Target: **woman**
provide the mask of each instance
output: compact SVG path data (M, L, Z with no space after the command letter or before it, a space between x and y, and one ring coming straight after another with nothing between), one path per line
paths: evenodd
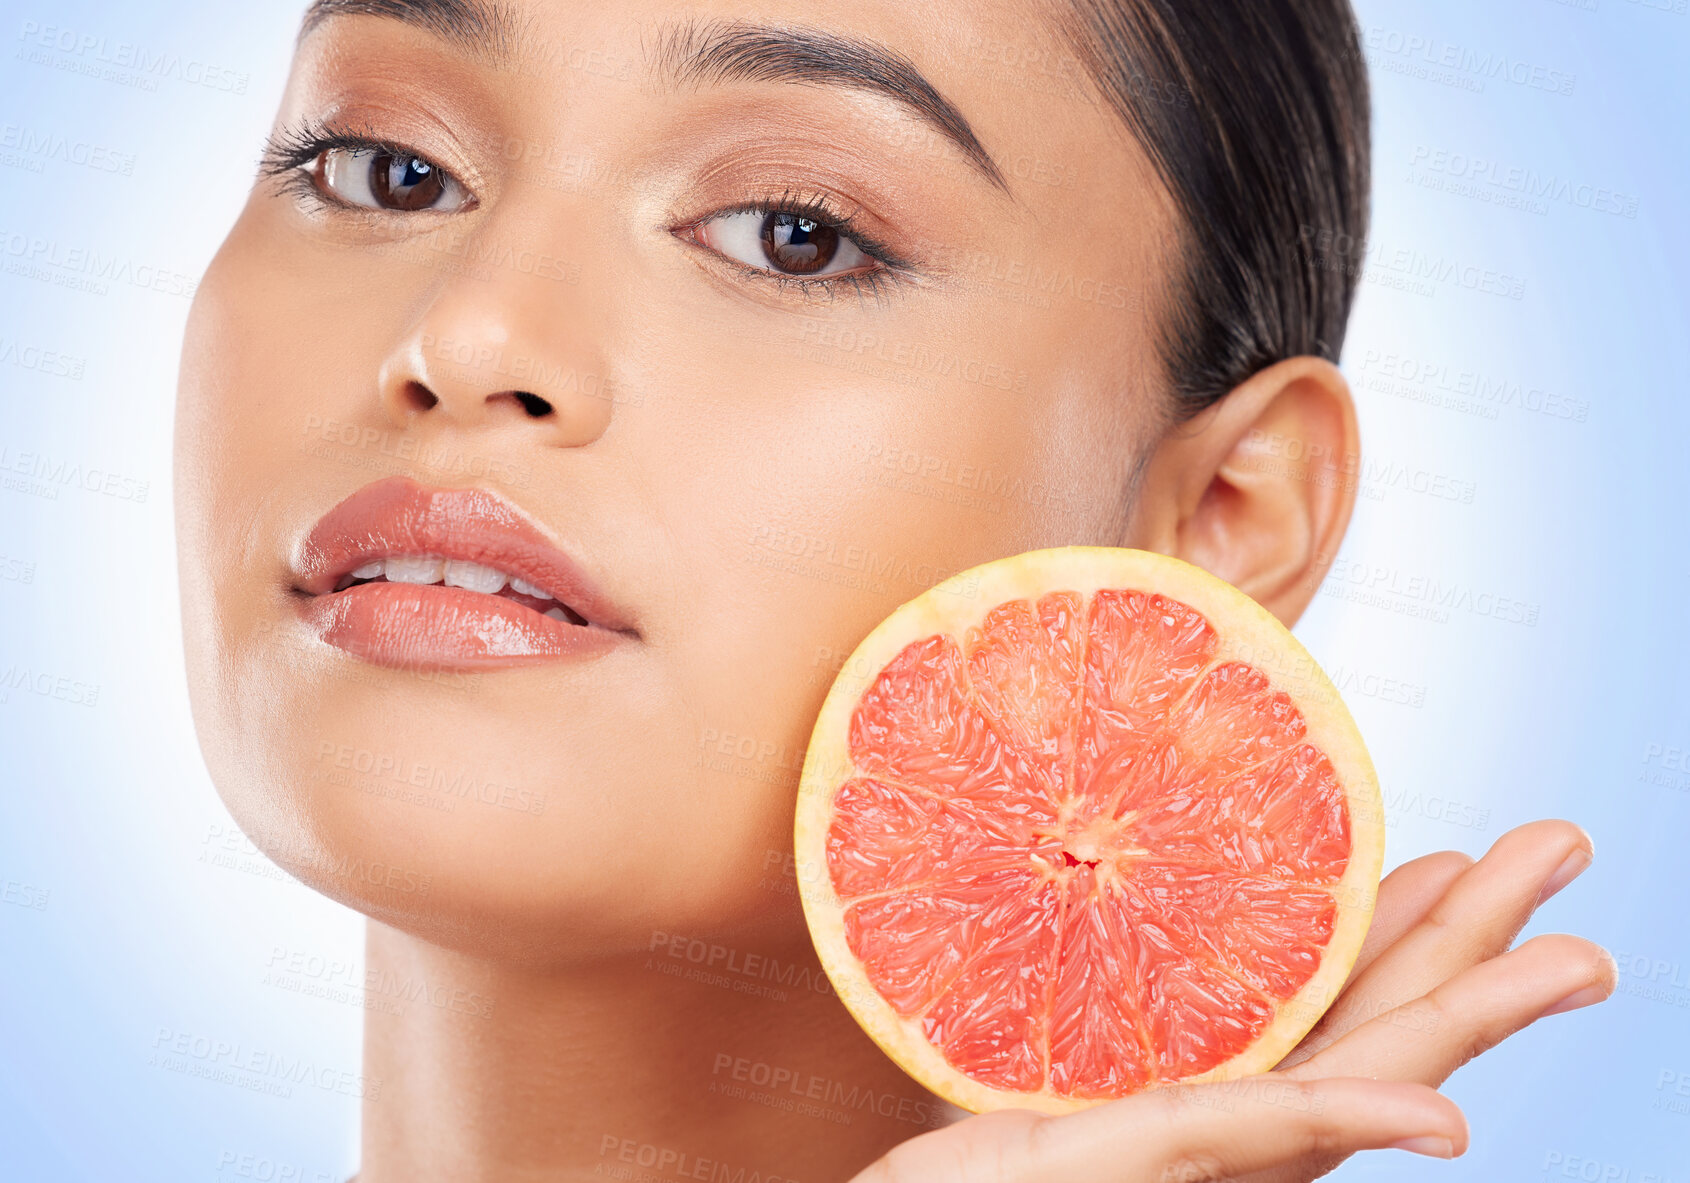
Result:
M957 1121L886 1059L825 991L749 992L671 970L677 945L777 961L819 982L786 862L798 759L839 657L896 605L952 572L1020 550L1074 543L1138 546L1186 557L1238 585L1290 624L1307 605L1349 523L1358 427L1338 358L1366 220L1367 94L1353 20L1342 0L949 4L940 16L912 4L547 3L542 0L319 0L310 8L258 184L200 287L185 343L176 443L184 616L196 727L218 791L252 839L308 885L368 915L368 975L428 1004L367 1013L361 1182L610 1177L773 1179L1311 1179L1357 1149L1394 1146L1446 1158L1466 1149L1464 1119L1433 1087L1469 1057L1539 1017L1606 997L1614 969L1600 948L1562 935L1508 947L1535 907L1589 864L1589 838L1567 822L1539 822L1508 834L1478 863L1451 851L1410 862L1386 879L1368 943L1342 999L1275 1074L1242 1084L1161 1090L1056 1120L1009 1112ZM780 1072L872 1099L852 1112L806 1112L753 1085Z

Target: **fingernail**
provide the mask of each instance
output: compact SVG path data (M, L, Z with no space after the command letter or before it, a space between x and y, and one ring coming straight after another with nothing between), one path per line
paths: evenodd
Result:
M1610 991L1600 986L1587 986L1570 994L1540 1013L1537 1017L1541 1018L1585 1007L1604 1000Z
M1569 854L1544 885L1534 907L1539 906L1560 891L1589 866L1591 862L1591 853L1581 848Z
M1449 1159L1455 1157L1452 1139L1440 1136L1420 1136L1402 1140L1391 1144L1389 1148L1403 1150L1438 1158Z

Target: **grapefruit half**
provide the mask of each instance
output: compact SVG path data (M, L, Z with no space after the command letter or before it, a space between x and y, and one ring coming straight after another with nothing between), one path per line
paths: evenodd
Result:
M1167 1083L1230 1079L1270 1069L1303 1037L1330 1004L1354 963L1372 915L1383 852L1383 819L1375 773L1352 718L1329 680L1290 632L1243 592L1189 563L1125 548L1066 547L1019 554L962 572L896 609L853 652L827 695L806 753L794 832L803 906L817 953L839 996L869 1035L917 1081L968 1111L1015 1107L1062 1113Z

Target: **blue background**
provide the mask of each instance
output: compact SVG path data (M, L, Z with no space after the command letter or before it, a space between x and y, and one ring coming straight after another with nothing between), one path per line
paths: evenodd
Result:
M1453 1165L1382 1153L1348 1163L1340 1179L1599 1180L1690 1183L1690 1102L1673 1083L1690 1075L1690 644L1690 542L1684 486L1690 425L1686 193L1690 191L1690 19L1683 0L1360 2L1375 93L1375 222L1344 366L1359 394L1366 458L1350 537L1298 632L1340 684L1367 737L1387 793L1389 865L1441 847L1479 853L1512 824L1551 814L1579 820L1595 837L1596 864L1527 929L1591 935L1617 955L1621 986L1608 1004L1548 1020L1457 1074L1448 1086L1475 1129L1471 1152ZM300 4L54 2L6 6L0 31L0 674L57 689L0 688L0 1176L7 1180L340 1181L356 1167L357 1101L303 1084L284 1096L187 1074L158 1055L172 1041L307 1058L333 1071L358 1072L360 1011L265 982L279 949L323 957L325 980L358 978L361 920L283 877L239 836L214 794L194 745L182 672L170 503L170 434L177 354L191 286L236 214L281 88ZM98 50L45 49L25 35L33 23L175 56L175 70L102 77ZM129 264L103 291L68 287L73 268L32 271L20 256L37 239ZM109 484L42 487L12 470L26 452L113 475ZM43 135L99 150L77 159L38 150Z

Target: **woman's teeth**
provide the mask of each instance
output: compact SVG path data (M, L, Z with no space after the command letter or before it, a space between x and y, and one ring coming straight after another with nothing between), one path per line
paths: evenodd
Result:
M486 594L499 594L508 586L514 593L552 603L544 609L542 614L557 620L585 623L579 615L556 603L552 595L539 587L490 566L470 561L445 559L438 556L391 556L386 558L373 560L355 569L342 579L335 590L342 590L353 581L366 581L384 578L391 582L418 584L444 584Z

